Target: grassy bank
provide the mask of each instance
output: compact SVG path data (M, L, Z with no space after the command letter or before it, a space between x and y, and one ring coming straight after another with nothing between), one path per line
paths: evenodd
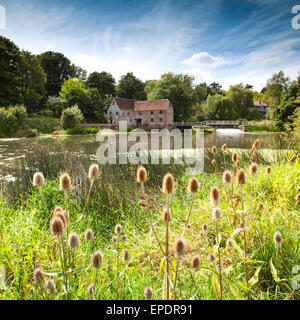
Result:
M0 264L5 267L7 280L4 289L0 289L0 299L143 299L144 287L152 286L154 299L161 299L166 293L164 276L166 264L156 237L165 248L166 226L160 215L167 204L167 197L158 191L165 173L172 172L175 180L175 191L170 198L171 219L169 232L170 252L170 285L174 285L176 270L177 276L176 299L220 299L219 272L219 260L209 261L208 256L213 253L217 257L220 250L223 299L247 299L248 293L251 299L300 299L299 292L293 288L293 267L300 264L299 240L300 206L295 198L300 184L299 154L282 154L266 160L262 152L255 153L255 160L258 164L258 171L253 177L253 184L248 169L252 151L246 151L238 155L247 174L247 181L243 188L243 211L239 186L233 182L234 198L230 196L231 185L222 183L222 171L225 166L233 170L230 150L225 156L225 162L221 150L216 155L217 165L209 168L213 155L208 149L205 154L206 172L196 176L201 186L195 197L190 220L184 236L186 248L178 260L173 248L173 240L182 233L191 203L191 195L187 189L189 177L185 173L185 167L170 165L146 166L149 178L145 184L145 195L141 196L141 186L136 181L136 166L101 166L101 176L96 180L91 192L89 205L85 207L90 185L87 173L91 160L83 156L79 157L71 154L51 154L42 149L38 154L27 156L22 162L24 166L16 170L17 180L15 187L17 199L9 202L8 194L13 192L10 187L2 188L2 199L0 203ZM68 232L75 231L79 237L79 246L72 250L65 241L68 263L68 295L66 293L57 237L50 233L49 222L57 205L69 210L71 218ZM220 205L222 216L218 231L212 212L209 194L213 185L220 189ZM55 279L56 292L51 294L43 289L43 285L34 285L33 272L38 266L43 270L45 279ZM59 184L59 174L68 171L72 178L67 205ZM241 228L243 214L247 215L247 259L249 282L247 287L245 280L244 241ZM37 168L45 173L46 181L41 189L31 187L32 174ZM91 256L96 249L103 252L103 264L97 273L91 262ZM116 223L121 225L128 241L112 243ZM274 231L279 231L283 238L282 244L276 246L273 240ZM88 243L83 234L88 227L94 231L94 238ZM197 254L200 258L200 266L194 270L191 266L191 259ZM92 283L97 285L93 295L88 295L87 288ZM155 227L149 232L149 214ZM124 251L129 251L130 259L123 261ZM266 173L266 165L272 163L270 175ZM234 210L231 204L232 200L238 205ZM227 243L227 239L233 239L232 246ZM203 224L207 224L207 230L203 230ZM64 238L68 235L65 229Z

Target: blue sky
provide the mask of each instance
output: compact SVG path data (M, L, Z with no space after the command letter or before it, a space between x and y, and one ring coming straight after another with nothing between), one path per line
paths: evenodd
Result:
M282 70L294 80L300 70L300 29L294 30L291 25L291 20L295 16L291 11L294 5L300 4L300 0L247 0L243 1L217 0L180 1L172 0L143 1L131 0L127 1L115 0L56 1L28 0L24 1L14 0L0 0L0 4L6 9L6 29L0 29L0 33L14 41L19 47L37 54L48 50L62 52L73 62L90 72L104 70L112 73L117 80L122 74L131 71L143 80L160 78L160 74L168 71L194 74L195 83L218 81L226 89L232 84L243 82L253 84L255 89L260 90L273 73Z

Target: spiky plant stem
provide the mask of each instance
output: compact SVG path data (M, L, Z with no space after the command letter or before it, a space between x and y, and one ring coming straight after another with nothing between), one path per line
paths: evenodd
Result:
M183 229L183 231L181 237L183 237L186 229L189 222L190 217L193 205L194 199L194 193L192 193L192 198L190 206L189 211L185 225Z

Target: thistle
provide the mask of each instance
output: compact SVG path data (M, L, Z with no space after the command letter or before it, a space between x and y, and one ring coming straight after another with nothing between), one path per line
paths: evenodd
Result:
M210 195L211 202L213 206L217 206L219 202L219 189L215 186L211 188Z
M96 164L92 164L89 169L88 176L90 180L90 185L88 194L85 205L84 211L85 213L89 205L90 196L92 188L96 179L98 178L100 174L99 170L99 166Z
M98 250L94 252L92 256L92 264L94 268L95 271L94 276L94 289L96 292L98 277L98 269L100 269L102 265L103 261L103 253Z
M146 182L147 178L147 173L146 169L142 166L140 166L137 171L137 183L138 181L141 185L142 192L143 196L145 192L144 187L144 183Z

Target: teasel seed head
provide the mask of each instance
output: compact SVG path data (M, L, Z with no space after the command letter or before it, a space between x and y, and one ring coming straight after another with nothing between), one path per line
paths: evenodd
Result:
M116 234L120 234L122 231L122 226L119 224L117 224L115 228L115 232Z
M227 148L226 144L223 144L222 146L222 150L224 153L227 149Z
M137 180L139 183L146 182L147 178L147 173L146 169L142 166L139 166L138 170L137 171Z
M215 186L214 185L211 189L210 193L211 203L215 206L217 206L219 202L219 189Z
M195 255L194 257L193 255L191 262L192 268L197 269L200 265L200 257L199 255Z
M62 222L63 230L65 229L67 223L66 222L66 218L64 212L59 211L58 210L54 216L55 217L56 217L60 218Z
M45 182L44 176L42 172L36 172L35 174L34 172L33 181L33 185L37 187L39 187L43 186L43 185Z
M126 251L125 250L124 255L123 257L124 261L129 261L130 257L130 255L128 251Z
M208 236L206 239L206 243L209 244L210 242L210 238Z
M238 159L235 163L235 164L237 168L240 167L240 161Z
M237 174L237 183L241 185L246 183L246 175L244 169L241 168L241 170L240 168Z
M174 179L172 174L170 173L168 173L164 176L163 181L162 189L164 193L169 194L173 193L174 189Z
M93 179L97 179L99 176L99 168L98 164L92 164L89 169L88 177L92 180Z
M260 140L258 139L256 139L253 144L252 146L252 150L255 150L259 148L260 144Z
M93 236L93 232L92 229L88 228L85 232L85 240L88 241L92 240Z
M232 177L231 172L229 170L225 170L223 174L223 183L227 183L225 184L231 183Z
M33 277L34 281L36 285L37 285L44 281L44 274L41 268L37 268L34 270Z
M63 222L61 218L57 216L54 216L51 220L50 224L50 228L53 235L57 235L57 236L62 234L64 228L63 226Z
M47 281L46 279L45 286L46 290L52 294L54 294L56 292L56 288L55 284L54 279L48 279Z
M219 207L215 207L212 212L213 214L213 218L217 220L219 220L221 217L222 213L220 208Z
M95 251L93 254L92 258L92 262L93 266L95 269L99 269L101 267L103 259L103 255L102 252L98 251Z
M216 146L213 146L212 149L212 153L215 154L216 154L217 150Z
M188 223L187 226L188 230L189 229L191 228L191 224Z
M55 206L53 213L54 217L58 212L60 212L64 213L64 210L59 206Z
M266 169L266 173L269 174L271 173L271 167L269 165Z
M123 234L121 237L122 242L126 242L127 241L127 237L126 234Z
M164 209L162 216L163 219L166 224L170 222L172 217L171 214L170 210Z
M112 242L115 243L117 242L117 237L115 236L112 237Z
M208 226L205 222L202 226L202 229L205 233L208 229Z
M94 291L95 287L94 284L90 284L88 287L87 291L88 293L88 295L93 296L94 295Z
M196 177L193 177L189 180L188 185L188 190L190 193L194 193L193 194L198 192L199 188L199 183Z
M232 162L235 164L238 158L238 156L236 152L235 151L232 155Z
M216 160L214 159L212 159L212 162L211 162L213 166L216 166Z
M212 262L215 260L215 255L212 253L211 252L208 256L208 260Z
M300 202L300 191L296 196L296 201Z
M199 235L201 238L204 237L204 234L201 230L199 234Z
M147 300L150 300L151 299L153 294L152 289L151 287L147 286L146 286L144 290L144 295Z
M60 189L65 191L70 189L71 183L71 179L68 173L65 173L61 176L60 181Z
M70 247L73 249L77 248L79 245L79 240L78 236L75 232L71 232L71 234L69 236L68 242Z
M175 251L177 255L182 255L184 253L185 247L185 242L183 238L181 237L177 237L174 242L174 251Z
M278 231L277 230L274 234L273 238L276 245L280 245L283 241L283 239L281 233Z
M264 208L264 207L263 203L259 203L259 209L261 212Z
M257 170L258 168L256 163L252 163L250 166L249 171L249 173L253 175L257 173Z
M228 238L226 243L228 247L232 247L233 245L233 240L230 238Z

